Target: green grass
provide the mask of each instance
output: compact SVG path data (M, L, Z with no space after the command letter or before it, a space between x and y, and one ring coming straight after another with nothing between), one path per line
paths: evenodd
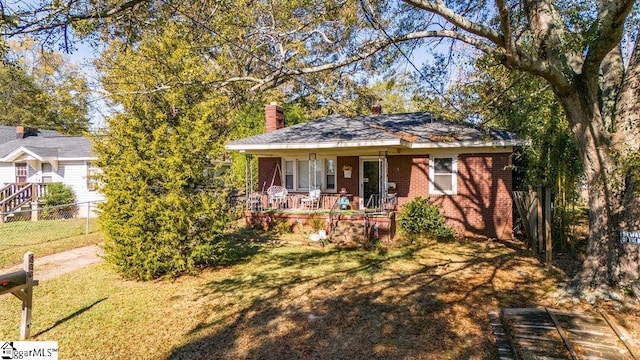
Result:
M0 268L21 263L24 252L31 251L37 256L43 256L83 246L100 243L103 238L102 233L98 232L96 219L90 219L89 224L90 234L85 235L87 223L85 219L63 219L58 220L28 221L17 221L0 224Z
M549 293L555 290L558 278L545 271L538 261L517 243L501 242L447 241L415 245L380 253L325 247L278 245L269 242L242 243L245 259L234 266L206 271L199 275L143 283L123 280L106 264L100 264L44 282L35 289L32 335L35 340L58 340L62 359L226 359L249 358L365 358L494 359L497 355L486 312L501 307L550 306ZM17 299L7 296L0 298L0 339L16 339L19 333L20 305Z

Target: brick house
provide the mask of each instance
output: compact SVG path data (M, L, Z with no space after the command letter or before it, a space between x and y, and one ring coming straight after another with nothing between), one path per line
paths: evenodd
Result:
M374 107L373 115L349 118L341 115L333 115L285 128L285 115L281 107L273 103L266 106L266 133L230 142L225 147L258 157L258 184L249 189L261 193L272 187L284 188L287 198L276 207L284 212L307 207L311 189L318 189L322 196L314 209L335 208L336 200L347 195L351 209L365 212L372 209L385 213L399 209L416 196L429 197L442 206L447 222L459 235L505 239L512 237L512 184L511 155L513 147L525 143L508 132L492 129L483 129L467 124L455 123L436 118L428 113L382 114L379 107Z

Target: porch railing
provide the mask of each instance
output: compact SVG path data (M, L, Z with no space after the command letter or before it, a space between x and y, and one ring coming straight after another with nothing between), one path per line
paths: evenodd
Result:
M397 204L397 199L396 194L388 194L384 195L378 194L371 194L364 208L368 211L380 211L380 212L396 210Z
M309 199L309 193L289 193L283 198L274 199L269 197L267 194L257 193L253 193L246 197L246 209L250 211L279 210L287 211L288 210L294 211L298 210L302 211L306 210L307 211L330 210L341 196L338 194L321 194L317 201L304 201Z
M6 214L20 209L24 206L38 200L38 199L46 194L46 184L42 183L12 183L6 185L0 189L0 222L4 222L4 214Z
M317 201L304 201L309 198L309 193L290 193L282 198L270 198L267 194L255 192L246 197L246 209L250 211L280 210L285 211L320 211L324 210L329 211L334 208L341 195L332 193L322 193ZM374 194L369 197L365 206L367 212L387 212L397 210L397 199L395 194L386 194L383 198L378 194ZM358 209L358 205L352 201L350 205L350 209Z

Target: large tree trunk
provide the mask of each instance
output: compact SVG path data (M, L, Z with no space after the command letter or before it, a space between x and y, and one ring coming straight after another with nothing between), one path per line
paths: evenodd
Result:
M622 230L640 231L640 90L640 41L637 41L624 77L617 101L616 114L616 131L615 138L616 148L620 149L621 154L626 163L623 168L625 172L623 206L624 212L620 220ZM640 245L623 244L620 258L621 280L622 284L636 284L636 290L640 290L639 280L640 276Z
M596 85L578 76L574 91L556 92L569 119L578 147L584 168L589 197L589 235L587 253L582 269L575 277L571 287L583 291L622 286L639 286L640 260L640 245L620 244L619 230L638 231L638 215L637 178L626 171L623 164L630 154L636 153L640 138L636 137L636 126L632 129L620 127L620 132L615 134L610 131L612 124L602 112L601 95ZM633 108L627 112L633 114L622 118L616 117L617 125L628 124L631 118L637 127L638 108L637 97L640 86L637 79L640 66L635 65L636 75L627 72L625 79L635 79L636 83L632 86L633 90L628 90L626 83L621 89L618 105ZM625 144L635 138L633 147ZM624 141L619 137L624 135Z
M585 178L588 187L589 201L589 223L590 229L587 254L582 270L574 279L573 286L580 290L595 288L618 281L619 267L618 255L619 249L617 238L618 229L617 224L617 215L620 209L619 192L615 185L616 183L615 165L609 149L611 142L610 134L606 129L599 109L597 89L589 89L587 85L583 83L581 88L571 92L558 95L571 123L572 128L584 166Z

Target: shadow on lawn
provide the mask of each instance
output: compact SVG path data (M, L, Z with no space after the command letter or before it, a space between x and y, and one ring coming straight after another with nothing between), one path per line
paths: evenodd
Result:
M220 319L198 324L189 335L197 339L173 352L169 359L274 358L298 359L315 358L323 359L418 358L493 359L497 356L486 311L499 307L525 307L537 305L535 284L528 275L510 276L508 287L504 287L501 272L514 272L525 261L536 261L514 243L495 243L495 249L481 244L451 242L434 244L449 251L431 252L428 246L413 246L388 255L381 255L360 251L337 249L279 254L267 257L261 268L208 284L202 291L202 297L212 299L206 306L208 311L221 314ZM225 314L225 305L214 304L223 294L234 297L237 311Z
M68 321L73 319L78 316L91 309L95 306L109 298L104 297L80 309L61 319L56 321L53 325L33 335L33 337L37 337L48 332L53 329L62 324Z
M222 256L215 259L215 266L229 266L236 265L250 261L253 257L262 252L265 248L265 243L271 243L277 240L276 236L267 232L256 231L252 229L245 228L241 228L233 232L226 234L221 251Z

